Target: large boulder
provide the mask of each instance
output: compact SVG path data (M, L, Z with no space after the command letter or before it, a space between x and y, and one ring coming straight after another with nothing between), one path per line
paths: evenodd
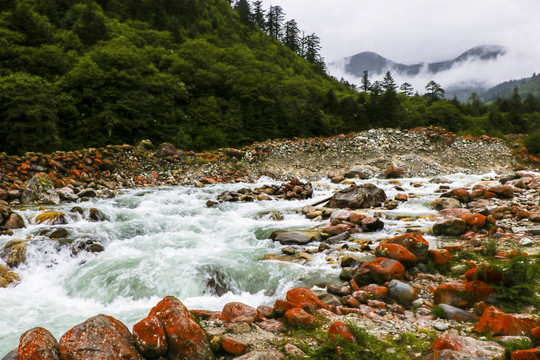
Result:
M517 315L507 314L493 306L489 306L484 312L474 331L496 335L531 336L531 329L540 326L540 321L529 315Z
M286 298L288 302L303 309L309 313L313 313L320 309L328 309L328 306L321 301L312 291L307 288L303 287L295 288L288 291L286 295Z
M13 211L5 222L3 226L9 229L16 229L25 228L26 226L22 217L22 216L14 212Z
M224 320L228 322L236 322L240 321L245 322L253 322L257 316L257 309L248 305L244 304L240 302L232 302L226 304L223 309L222 312Z
M418 298L418 294L416 290L410 285L401 281L395 279L390 281L388 287L390 295L400 304L407 308L411 306L412 302Z
M467 227L467 223L463 219L457 218L447 219L437 221L433 226L433 232L435 235L450 236L458 236L463 235L466 231Z
M372 184L363 184L358 186L354 185L348 188L339 191L333 195L327 207L336 208L348 208L353 209L370 208L374 206L378 206L383 203L387 198L385 193L383 190Z
M0 288L5 288L9 286L12 283L20 280L19 276L15 273L13 272L7 267L1 264L0 265Z
M301 230L276 230L270 235L270 239L274 241L279 242L283 245L301 245L306 244L310 242L322 240L322 236L320 232L315 231Z
M447 304L456 307L463 307L469 303L469 297L466 291L465 284L461 283L445 283L440 285L435 289L434 294L434 300L435 304Z
M61 360L59 346L58 342L50 332L44 328L36 327L24 333L20 338L17 357L18 360Z
M381 243L375 250L375 255L378 257L384 257L392 259L398 261L406 267L412 267L416 265L417 259L415 255L403 246L398 244L388 243Z
M17 267L26 261L26 257L27 245L25 241L18 239L14 239L7 242L0 256L7 264L11 268Z
M168 344L167 357L170 360L213 360L214 356L209 343L204 332L199 326L187 308L177 299L171 296L167 296L152 309L149 316L155 315L161 322L165 330Z
M461 208L462 206L461 202L454 198L451 197L447 198L439 198L434 200L430 203L430 207L435 210L439 211L444 209Z
M47 174L43 173L38 173L30 179L27 185L22 194L21 199L21 203L29 205L42 204L52 204L56 205L60 203L60 198L56 191L53 183Z
M382 243L397 244L403 246L415 256L419 262L423 262L427 259L429 247L429 243L425 240L421 234L417 233L407 233L402 235L401 235L382 241Z
M106 315L101 314L87 320L81 324L77 325L62 336L59 343L60 347L60 352L63 360L110 360L122 359L131 360L144 360L137 350L134 343L134 339L128 328L122 323L114 318Z
M133 333L136 347L145 358L158 358L166 354L167 350L167 340L166 335L160 320L155 316L149 316L136 323L133 327Z
M378 283L381 284L391 280L396 279L402 278L405 273L405 267L398 261L390 259L383 257L378 257L368 264L367 267L369 268L370 274L373 280Z

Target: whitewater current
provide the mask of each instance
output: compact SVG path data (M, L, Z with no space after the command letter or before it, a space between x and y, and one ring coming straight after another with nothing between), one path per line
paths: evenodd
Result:
M228 184L210 185L203 188L180 186L125 190L112 199L98 199L53 207L67 215L67 224L53 226L68 230L70 239L90 239L98 241L106 247L101 253L80 252L74 256L70 247L40 234L51 226L36 224L35 217L42 211L37 208L13 209L24 217L27 228L16 230L14 236L0 236L0 250L9 240L28 239L26 262L15 269L22 281L0 291L0 357L17 346L21 334L36 326L47 328L57 338L74 326L100 313L116 317L130 328L149 313L150 309L165 296L174 295L190 309L221 310L227 302L238 301L254 306L271 305L278 298L284 298L286 291L296 286L310 286L336 282L341 269L338 262L328 262L325 253L314 253L312 258L304 262L281 261L269 258L269 254L280 255L282 246L267 239L274 229L307 229L324 223L310 221L301 214L302 207L330 196L334 190L345 187L322 181L313 183L314 195L313 199L290 201L278 200L222 203L213 207L206 207L207 200L215 200L223 190L236 191L245 187L255 188L264 184L278 184L267 178L261 178L257 184ZM389 199L399 192L409 193L409 200L391 211L374 211L385 219L385 230L374 233L356 235L375 240L401 232L412 223L399 220L400 215L414 219L412 225L430 226L430 221L420 215L435 214L427 205L439 195L435 193L439 186L424 178L399 179L403 191L397 191L395 181L373 179L356 183L370 182L384 189ZM454 174L449 176L451 188L469 186L495 174L473 175ZM105 217L104 221L92 222L69 211L76 204L87 214L91 208L97 208ZM435 237L425 236L430 243L435 244ZM284 220L276 221L276 214L281 214ZM319 244L313 243L308 248L316 249Z

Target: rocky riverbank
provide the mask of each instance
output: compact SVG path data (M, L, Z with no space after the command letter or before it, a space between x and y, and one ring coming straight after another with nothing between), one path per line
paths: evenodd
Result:
M127 358L132 359L279 359L283 358L352 359L536 359L540 350L540 330L538 293L540 229L540 174L515 168L519 165L508 148L498 140L459 138L434 128L411 131L377 130L337 138L268 142L240 150L228 150L205 154L184 153L166 145L155 151L147 142L135 147L114 147L48 156L32 154L25 158L3 158L3 164L11 166L3 179L4 189L0 212L0 225L7 236L14 226L25 226L17 214L18 205L77 201L96 196L113 197L115 188L167 184L195 184L252 180L261 175L290 179L291 171L307 180L329 175L334 183L351 184L351 178L390 177L397 193L392 199L374 185L351 186L338 191L325 203L303 208L304 216L324 225L302 230L273 232L271 239L283 245L279 261L303 262L318 254L324 254L327 262L341 264L340 281L312 289L294 288L271 306L252 307L238 302L226 304L221 311L189 310L177 299L167 296L131 329L112 317L99 315L77 325L57 340L45 329L35 328L22 335L18 347L4 359L48 358L57 359ZM412 218L391 219L385 213L416 195L404 189L426 187L426 182L404 183L401 176L434 176L459 171L473 173L493 170L505 173L464 188L452 188L442 175L428 181L438 184L439 198L430 204L439 213L428 218L434 225L428 228L406 227L405 233L383 239L376 244L360 235L377 231L391 221L411 222ZM264 201L275 198L292 200L311 196L312 185L294 178L285 184L222 194L207 206L227 201ZM13 239L3 249L2 258L8 266L0 266L0 286L17 286L16 262L24 261L25 241ZM62 213L45 210L34 219L52 225L62 223ZM427 234L436 234L441 247L434 248L423 238ZM97 211L81 214L91 221L103 221ZM92 244L77 251L91 251Z

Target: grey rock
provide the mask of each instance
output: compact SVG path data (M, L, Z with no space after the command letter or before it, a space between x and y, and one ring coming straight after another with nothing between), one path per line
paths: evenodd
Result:
M57 205L60 203L60 199L59 195L55 191L54 185L48 175L44 173L38 173L30 179L27 185L22 194L21 199L21 203L26 205L47 204L52 204Z
M459 236L465 233L467 225L465 221L461 219L457 218L451 219L446 219L438 221L434 224L433 228L433 232L435 235L452 236Z
M472 323L480 321L478 317L462 309L446 304L440 304L439 306L444 310L446 314L445 318L449 320L453 320L461 322L468 322Z
M322 236L320 232L303 230L275 230L270 236L271 240L279 242L283 245L301 245L309 243L314 241L318 241L322 240Z
M62 188L56 190L56 191L59 196L61 200L70 202L77 201L79 197L75 193L72 188L68 187L64 187Z
M280 360L285 359L285 356L280 352L276 350L255 350L239 357L234 358L234 360Z
M88 197L89 198L93 198L97 196L97 194L95 190L91 188L87 188L79 192L77 195L80 198Z
M387 198L385 193L383 190L372 184L361 184L363 185L353 186L339 191L333 195L327 207L336 208L346 208L355 209L368 208L382 204Z
M388 288L391 296L403 306L409 308L414 300L416 300L418 297L417 291L410 285L396 279L390 281Z
M444 209L461 208L462 206L461 202L458 200L454 198L439 198L434 200L430 203L430 207L435 210L439 211Z

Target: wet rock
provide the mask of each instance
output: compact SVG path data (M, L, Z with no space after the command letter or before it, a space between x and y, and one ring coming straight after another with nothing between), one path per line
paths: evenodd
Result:
M60 355L59 344L52 334L44 328L36 327L24 333L20 338L17 357L18 360L35 360L39 359L44 360L59 360L61 359Z
M1 264L0 265L0 288L5 288L9 286L12 283L19 281L20 279L18 275L12 271L7 267Z
M435 235L450 236L459 236L465 233L467 225L465 221L461 219L456 218L452 219L446 219L437 221L433 226L433 232Z
M453 198L456 199L462 203L468 203L472 200L471 195L466 189L462 188L457 188L459 189L454 189L448 192L441 195L441 197Z
M384 286L380 286L376 284L371 284L361 287L361 291L355 291L352 296L356 298L361 301L359 302L365 303L368 298L369 299L373 299L378 300L385 301L390 299L390 292L388 288ZM366 299L362 293L364 291L367 295L367 299Z
M491 341L482 341L469 337L447 334L445 334L438 337L430 346L429 350L435 353L433 359L471 359L471 355L478 358L476 359L505 360L505 350L503 346ZM444 351L453 351L450 353L446 353L443 358L439 353Z
M254 307L238 302L232 302L226 304L223 309L222 312L225 321L228 322L238 322L236 321L250 322L250 323L254 321L257 315L257 311Z
M367 217L361 220L362 230L365 232L372 232L380 230L384 228L384 222L378 218L372 217Z
M19 266L26 261L26 257L27 245L25 241L19 239L15 239L10 241L5 245L4 249L0 255L0 256L6 263L9 267L13 268Z
M460 322L468 322L473 323L479 321L479 317L464 310L447 304L440 304L439 306L444 310L446 315L444 319L452 320Z
M43 173L38 173L30 179L28 183L21 196L21 203L28 205L47 204L51 204L58 205L60 202L60 197L56 192L53 183L47 174Z
M532 329L540 325L540 321L529 315L517 315L507 314L493 306L489 306L484 312L474 330L481 333L488 333L494 335L531 336L531 329Z
M90 188L86 188L78 193L77 196L82 199L83 198L95 198L97 195L96 191L94 189Z
M26 226L22 217L22 216L14 212L12 212L7 219L3 225L5 228L10 229L16 229L25 228Z
M418 294L416 290L410 285L396 279L390 281L388 288L391 296L400 304L406 308L410 308L413 301L418 298Z
M344 286L335 284L327 285L327 289L328 293L335 295L342 296L350 295L352 292L351 288L348 286Z
M93 222L96 222L106 220L106 217L104 213L99 210L95 208L90 208L89 210L89 214L88 219Z
M445 209L457 208L461 208L462 206L461 202L458 200L454 198L448 197L450 198L439 198L434 200L430 203L430 207L435 210L439 211Z
M312 291L307 288L303 287L295 288L288 291L286 295L286 298L288 302L303 309L309 313L313 313L320 309L328 309L328 306L318 299L316 295Z
M275 230L270 236L271 240L279 242L283 245L301 245L309 243L314 241L318 241L322 240L322 236L320 232L315 231L299 230Z
M261 316L267 318L273 318L275 317L275 313L273 308L269 306L261 305L257 307L257 313L259 317Z
M465 221L470 227L474 226L478 228L483 228L486 224L486 216L481 214L473 213L469 213L471 214L465 214L461 216L461 219Z
M405 267L398 261L382 257L378 257L371 262L367 265L370 271L370 274L374 281L380 284L384 283L393 279L401 278L405 273Z
M295 328L302 327L306 327L315 323L316 323L316 319L301 308L294 308L285 312L284 318L291 327Z
M140 321L133 326L133 332L135 344L140 353L146 358L156 358L163 356L167 353L167 340L165 332L159 319L155 316L149 316Z
M356 338L348 326L344 323L340 321L336 321L331 324L328 330L329 337L331 341L336 341L340 338L349 343L356 343Z
M171 360L200 360L215 359L209 343L203 330L201 329L187 309L179 300L171 296L167 296L152 309L149 316L154 315L159 318L166 332L168 345L167 358Z
M378 257L384 257L398 261L406 267L412 267L416 265L417 259L415 255L408 250L403 246L398 244L390 243L381 243L375 250L375 255Z
M125 325L112 317L102 314L91 318L80 324L74 327L62 336L59 342L60 352L63 360L80 360L117 359L144 360L135 347L133 337Z
M386 195L383 190L372 184L364 184L357 186L353 186L339 191L333 195L327 207L336 208L348 208L353 209L370 208L382 204L386 199Z
M71 250L74 255L77 255L80 251L84 251L94 253L96 253L104 251L105 249L104 245L99 242L99 241L87 238L82 238L75 241L71 244Z
M35 218L35 222L38 224L51 225L60 225L65 224L67 223L65 215L63 213L55 211L47 211L41 214L40 214Z
M18 360L18 348L16 348L12 350L3 357L2 360Z
M383 243L397 244L404 247L413 254L414 254L419 262L423 262L427 259L429 247L429 243L425 240L421 234L412 232L413 233L408 233L384 240Z
M57 229L56 229L48 235L51 239L59 239L66 238L69 234L68 230L64 228L59 228Z

